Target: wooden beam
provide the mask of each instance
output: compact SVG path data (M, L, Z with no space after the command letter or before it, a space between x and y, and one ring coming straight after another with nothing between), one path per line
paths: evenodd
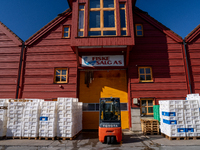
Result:
M79 55L78 51L78 47L75 47L76 53L77 63L77 67L80 67Z
M130 65L129 64L129 55L131 47L129 46L127 47L126 60L126 66Z

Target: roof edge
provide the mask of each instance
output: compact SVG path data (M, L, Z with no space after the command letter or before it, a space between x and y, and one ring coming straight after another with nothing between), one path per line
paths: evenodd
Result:
M192 42L200 33L200 24L195 28L184 38L186 42Z
M21 46L24 41L19 37L11 30L4 24L0 21L0 28L2 31L3 32L11 39L18 45Z
M137 7L135 7L134 12L148 22L160 30L167 35L173 39L177 42L183 42L183 41L182 37L177 34L167 27L152 17L146 12L142 10Z
M28 39L25 41L25 45L30 45L34 43L36 41L42 36L58 24L65 19L65 17L71 14L72 12L70 8L68 8L68 9L63 12L64 13L58 14L59 15L47 24L34 34Z

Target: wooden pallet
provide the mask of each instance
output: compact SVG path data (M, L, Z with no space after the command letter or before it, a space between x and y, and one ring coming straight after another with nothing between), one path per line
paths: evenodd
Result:
M199 135L198 137L187 137L187 140L195 140L200 139Z
M9 102L33 102L33 100L29 100L19 99L10 99Z
M141 123L142 131L145 135L148 134L152 134L150 135L156 134L160 134L159 131L159 124L158 120L152 119L141 119Z
M2 136L1 138L0 136L0 140L2 140L6 139L6 136Z
M6 139L22 139L22 137L6 137Z
M169 140L187 140L187 137L169 137L169 136L162 133L161 135L168 139Z
M159 132L143 132L144 135L159 135L161 133Z
M26 139L30 140L33 139L37 140L39 138L37 137L22 137L22 139Z
M39 140L55 140L55 137L39 137Z
M64 140L62 141L67 140L72 140L76 138L81 132L82 131L79 132L75 135L72 137L57 137L57 140Z

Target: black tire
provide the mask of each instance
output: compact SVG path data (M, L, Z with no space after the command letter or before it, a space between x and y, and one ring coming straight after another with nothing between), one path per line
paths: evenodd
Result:
M107 144L111 144L111 137L109 136L107 136Z
M113 136L111 138L111 144L114 144L116 142L116 138L117 137Z

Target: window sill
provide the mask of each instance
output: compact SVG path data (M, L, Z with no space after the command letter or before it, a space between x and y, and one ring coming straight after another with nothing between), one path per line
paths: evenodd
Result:
M86 37L74 37L77 38L107 38L120 37L120 38L127 37L132 37L130 36L88 36Z

